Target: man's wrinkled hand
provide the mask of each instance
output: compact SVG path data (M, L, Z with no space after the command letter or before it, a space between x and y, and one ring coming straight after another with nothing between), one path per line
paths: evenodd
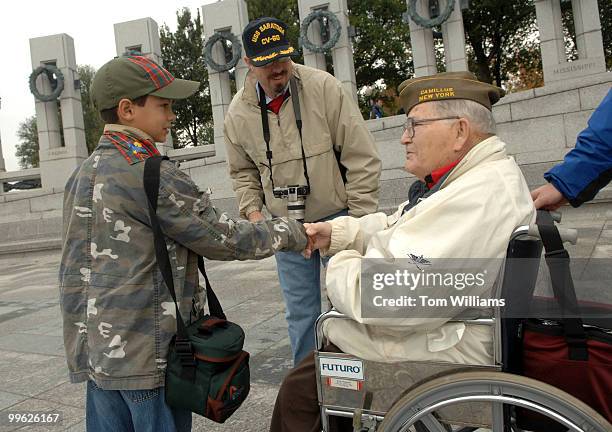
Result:
M254 211L250 213L249 213L247 217L249 221L250 222L255 223L261 221L265 219L263 215L260 211Z
M314 250L329 248L331 240L332 226L329 222L319 222L317 223L305 223L304 225L308 238L308 242L306 248L302 253L304 257L309 258Z
M538 209L553 210L557 210L561 206L569 202L567 200L552 184L549 183L534 190L530 193L534 202L534 206Z

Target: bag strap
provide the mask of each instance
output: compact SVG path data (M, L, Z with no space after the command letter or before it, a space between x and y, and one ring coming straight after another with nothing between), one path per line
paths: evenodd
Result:
M187 330L180 312L177 300L171 266L163 233L156 213L160 181L160 168L163 160L169 160L166 156L156 156L145 159L145 164L143 181L146 194L150 221L154 236L154 244L157 263L165 283L170 293L175 305L177 328L177 334L175 338L175 350L180 359L183 369L182 373L187 379L195 380L195 361L192 346L188 336ZM219 301L211 287L204 266L203 258L198 255L198 266L205 279L207 300L210 314L222 319L226 318Z
M177 336L182 339L188 339L186 328L179 309L174 284L171 266L164 237L156 214L160 179L160 166L162 161L168 157L150 157L145 161L144 180L144 186L147 197L148 208L150 221L154 236L154 244L157 263L165 283L170 293L175 304L177 325Z
M570 316L561 319L564 334L568 347L570 360L588 360L588 354L587 339L582 320L579 315L579 309L570 268L570 258L559 233L549 212L545 211L538 211L536 221L545 251L545 260L549 269L553 291L563 316L567 312Z
M204 261L202 256L198 255L198 267L205 280L206 289L207 303L209 310L210 315L221 319L226 320L226 316L218 299L212 288L206 273L204 265Z
M149 214L154 235L157 262L165 282L169 290L174 301L177 312L177 319L179 319L180 315L176 297L170 263L164 238L156 213L160 178L160 169L162 160L168 160L167 156L161 157L150 157L145 162L144 183L145 191L147 195L149 208ZM203 257L198 254L198 267L205 279L207 302L210 315L222 319L226 319L226 316L218 299L211 286L205 269Z

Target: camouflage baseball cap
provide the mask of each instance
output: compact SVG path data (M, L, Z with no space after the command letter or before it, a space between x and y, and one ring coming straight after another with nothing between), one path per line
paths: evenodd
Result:
M100 111L117 107L120 100L126 98L132 100L145 95L152 95L168 99L183 99L192 95L198 90L200 83L196 81L177 79L164 68L148 58L141 56L131 55L116 58L103 65L95 75L91 87L91 98L96 109Z
M407 80L400 84L398 90L401 105L407 114L416 105L425 102L452 99L465 99L474 101L482 105L491 110L493 105L505 94L504 90L493 85L479 81L473 73L465 71L463 72L451 72L441 73L429 76L420 77Z

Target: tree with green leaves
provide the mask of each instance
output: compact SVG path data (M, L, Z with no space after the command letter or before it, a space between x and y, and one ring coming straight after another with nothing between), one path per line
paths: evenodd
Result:
M380 81L384 87L396 88L401 82L410 77L412 68L412 55L410 45L409 26L402 21L402 15L406 9L406 2L402 0L374 0L366 2L359 0L348 0L350 24L356 28L356 35L353 39L354 58L356 77L358 87L367 86L373 86Z
M359 93L359 105L363 115L368 118L371 108L371 101L381 96L385 102L385 107L394 114L399 107L394 103L398 85L412 75L413 64L408 25L402 21L402 15L406 10L406 0L374 0L366 2L359 0L349 0L348 4L350 24L356 28L356 34L353 40L353 51L357 88L371 88L371 93L367 94Z
M77 69L80 79L81 84L80 89L83 114L86 143L89 155L91 154L99 142L99 139L103 132L104 124L98 112L91 101L90 92L91 85L96 71L91 65L79 65Z
M197 81L201 83L199 90L192 96L183 100L178 100L172 105L177 117L172 130L172 135L175 148L208 144L213 143L214 139L210 93L207 68L203 60L204 45L202 20L198 9L197 15L194 20L188 7L177 11L177 29L172 33L166 24L160 28L161 55L164 60L164 67L175 76L185 79Z
M36 116L32 116L20 123L17 133L20 142L16 146L16 150L15 154L18 159L18 163L21 169L34 168L39 167L39 146Z
M535 6L531 0L518 0L510 2L499 0L472 0L468 9L463 11L463 16L468 52L469 69L475 73L480 80L502 86L512 73L516 74L521 67L536 68L541 69L541 62L535 16Z

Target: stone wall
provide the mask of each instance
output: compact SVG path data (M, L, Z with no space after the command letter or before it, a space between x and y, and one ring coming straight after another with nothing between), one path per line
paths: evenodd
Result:
M62 200L63 190L57 189L50 190L24 191L0 195L0 253L7 253L60 248L60 243L62 220Z
M495 104L493 112L498 125L498 134L508 145L508 150L517 160L531 189L544 183L543 173L563 159L564 155L574 146L577 134L586 126L587 119L612 86L612 73L604 73L596 76L551 84L544 87L510 94ZM35 191L12 193L0 195L0 253L60 246L62 190L53 189L49 191ZM403 171L404 151L399 143L405 116L394 116L375 120L369 120L367 124L377 143L383 163L381 182L380 209L389 212L406 199L408 187L415 178ZM210 163L205 159L197 159L181 163L181 168L190 175L202 189L211 188L214 205L232 215L237 215L237 208L225 163ZM612 202L612 187L604 189L588 207L596 218L599 204Z
M507 144L508 153L515 157L531 189L544 184L543 174L553 166L562 161L565 154L574 147L578 133L586 127L587 120L612 86L612 73L607 73L551 84L544 87L513 93L501 99L493 108L498 134ZM402 131L403 116L397 116L368 121L368 126L377 141L383 162L383 173L381 179L381 189L380 208L387 209L404 201L406 197L407 187L415 178L403 171L403 153L399 142ZM612 188L608 187L601 191L593 203L612 201Z

